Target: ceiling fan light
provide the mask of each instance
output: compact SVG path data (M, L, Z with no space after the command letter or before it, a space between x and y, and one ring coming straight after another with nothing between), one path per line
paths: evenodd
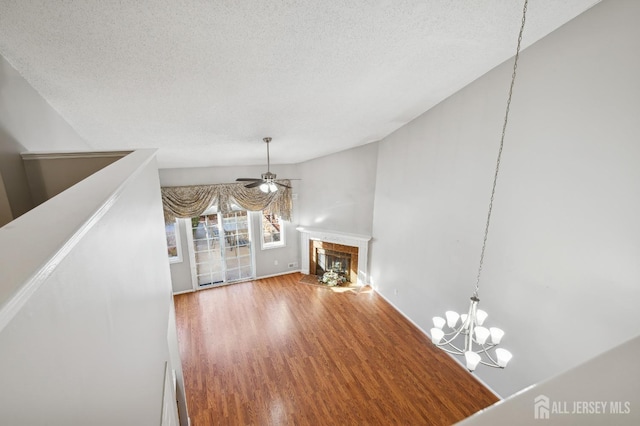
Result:
M270 188L268 187L270 186L266 183L262 183L259 187L260 190L265 193L268 193Z
M277 184L275 184L271 182L271 183L268 184L269 191L272 192L276 192L278 189L276 185Z

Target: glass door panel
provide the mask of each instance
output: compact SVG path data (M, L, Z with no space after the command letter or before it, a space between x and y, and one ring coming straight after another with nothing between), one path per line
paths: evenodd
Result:
M246 279L253 277L251 237L250 239L248 215L246 211L239 210L225 215L217 213L204 215L192 219L193 249L193 255L195 280L199 288L218 285L234 281Z
M220 235L217 214L208 214L192 219L192 227L194 251L195 269L197 283L199 287L219 284L223 282L222 264L223 262L220 244Z
M239 280L249 278L253 275L251 264L251 244L249 230L248 216L246 211L235 211L223 216L223 226L225 233L225 239L227 250L225 250L226 272L228 280Z

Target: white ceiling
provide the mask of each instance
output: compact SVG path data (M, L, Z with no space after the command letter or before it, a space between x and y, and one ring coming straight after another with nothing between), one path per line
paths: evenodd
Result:
M273 163L296 163L375 141L384 137L513 55L522 12L522 1L512 0L271 0L111 1L99 0L0 0L0 52L95 150L158 148L159 167L265 164L264 136L272 136L271 155ZM526 47L592 6L597 0L531 0L523 42ZM29 150L43 150L39 147L24 146Z

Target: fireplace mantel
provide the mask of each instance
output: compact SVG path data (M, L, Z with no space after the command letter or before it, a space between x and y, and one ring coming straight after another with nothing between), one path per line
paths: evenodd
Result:
M357 284L362 285L367 284L368 263L368 244L371 239L371 236L334 231L324 229L307 227L300 227L296 228L300 233L301 237L301 272L309 275L309 241L314 240L356 247L358 248L358 279Z

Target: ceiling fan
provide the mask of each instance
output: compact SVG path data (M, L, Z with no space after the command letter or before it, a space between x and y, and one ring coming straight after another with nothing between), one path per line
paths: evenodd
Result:
M267 172L262 174L260 178L237 178L236 181L243 182L251 182L244 186L247 188L252 188L259 187L262 192L266 193L273 192L277 191L279 186L287 188L291 188L291 186L276 181L276 174L270 172L270 167L269 144L273 138L270 137L266 137L262 139L267 145Z

